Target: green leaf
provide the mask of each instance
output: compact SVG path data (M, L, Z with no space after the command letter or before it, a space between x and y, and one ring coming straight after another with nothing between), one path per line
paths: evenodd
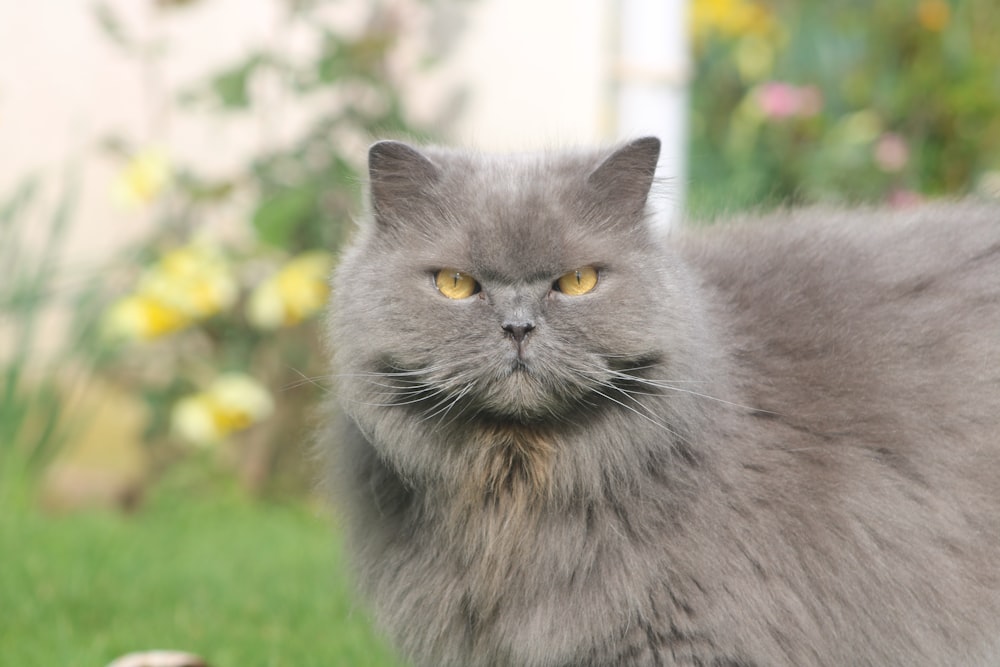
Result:
M261 241L268 244L284 248L288 246L298 228L303 224L308 223L315 210L316 193L312 187L285 190L275 193L264 199L255 212L252 223Z
M100 2L94 5L94 12L96 20L106 36L113 42L120 47L126 50L131 50L135 48L135 43L126 33L117 14L104 2Z
M249 86L249 81L259 67L268 60L262 55L258 54L250 57L245 61L229 69L216 74L210 81L210 88L224 108L239 109L249 107L251 100Z

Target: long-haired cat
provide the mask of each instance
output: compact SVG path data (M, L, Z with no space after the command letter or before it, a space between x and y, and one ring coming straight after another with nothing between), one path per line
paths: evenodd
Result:
M1000 208L965 202L897 212L815 210L657 236L648 225L648 200L660 142L646 137L610 150L494 156L381 141L370 148L371 215L336 270L330 329L340 409L321 439L331 454L331 487L343 511L357 576L378 624L408 659L422 666L591 666L630 665L777 666L1000 665Z

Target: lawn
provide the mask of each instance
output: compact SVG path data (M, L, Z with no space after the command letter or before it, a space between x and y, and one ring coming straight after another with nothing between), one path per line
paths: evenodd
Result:
M214 667L283 666L383 666L399 664L370 628L366 615L352 600L339 544L329 518L303 503L265 504L240 498L171 496L154 497L139 513L128 516L106 513L49 516L36 511L0 511L0 653L4 665L103 666L122 653L159 648L184 650L202 655Z

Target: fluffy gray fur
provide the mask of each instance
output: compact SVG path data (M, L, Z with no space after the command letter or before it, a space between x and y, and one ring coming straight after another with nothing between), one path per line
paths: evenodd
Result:
M331 488L344 514L357 577L380 626L410 661L423 666L537 666L682 665L727 666L1000 665L1000 212L995 205L956 203L898 212L810 210L658 237L648 228L646 209L660 142L648 137L606 151L491 156L380 141L370 151L372 213L336 270L330 331L340 407L321 439L331 458ZM477 278L482 291L464 300L447 299L431 278L441 268L456 268ZM600 269L594 291L573 298L552 288L558 276L584 265ZM520 344L509 328L511 322L530 325Z

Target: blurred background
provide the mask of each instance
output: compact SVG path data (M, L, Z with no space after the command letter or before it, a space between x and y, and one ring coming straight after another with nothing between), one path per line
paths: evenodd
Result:
M913 206L936 197L1000 197L1000 9L995 0L843 0L548 0L117 0L77 2L0 3L0 559L0 653L13 664L103 664L128 651L167 647L199 652L216 665L395 665L352 601L343 573L334 523L314 491L318 474L308 444L317 406L329 388L318 317L327 297L326 279L358 213L366 147L374 138L393 137L510 151L606 142L648 131L664 136L662 222L708 221L728 212L818 202Z

